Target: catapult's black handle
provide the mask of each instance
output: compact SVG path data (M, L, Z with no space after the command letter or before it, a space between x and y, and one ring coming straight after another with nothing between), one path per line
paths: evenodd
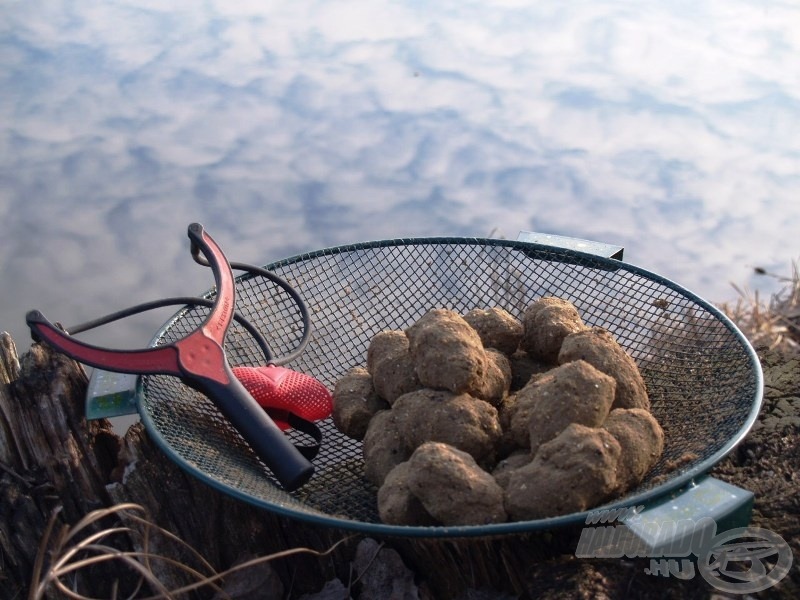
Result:
M217 286L217 298L211 312L198 330L173 344L178 350L178 361L183 380L208 396L275 476L284 488L291 491L303 485L312 476L314 469L312 465L289 440L286 436L234 375L223 350L223 345L235 308L235 284L230 265L216 242L207 234L198 222L189 226L188 233L193 246L199 248L209 261Z
M293 491L307 482L314 472L314 466L297 449L229 369L230 382L226 384L210 379L196 377L187 382L213 400L215 404L256 454L269 469L287 491Z

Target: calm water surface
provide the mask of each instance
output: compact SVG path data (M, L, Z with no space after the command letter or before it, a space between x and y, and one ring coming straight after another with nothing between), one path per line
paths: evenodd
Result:
M188 223L201 221L232 259L262 264L307 250L359 241L411 236L516 236L521 229L606 241L626 247L625 259L674 280L713 302L736 299L730 282L769 292L772 284L751 274L753 265L788 274L790 261L800 256L800 6L787 2L730 0L678 2L604 1L567 3L552 1L437 2L365 0L341 1L115 1L20 0L3 2L0 12L0 324L27 348L24 312L34 307L67 326L134 303L168 295L197 294L211 287L211 274L190 261L186 231ZM162 312L84 339L131 348L145 344L165 317Z

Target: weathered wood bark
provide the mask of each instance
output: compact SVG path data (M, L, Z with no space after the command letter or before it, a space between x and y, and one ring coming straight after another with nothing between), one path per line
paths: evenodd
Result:
M36 344L19 360L11 338L0 333L0 600L24 597L28 592L37 553L49 520L58 506L57 523L70 526L95 509L130 501L146 508L153 522L185 540L219 571L245 559L303 546L323 551L351 534L286 519L223 495L179 469L154 445L141 427L136 425L121 439L105 420L87 422L83 415L86 377L79 364ZM458 540L384 540L385 561L354 536L325 558L300 554L273 562L272 569L250 569L247 576L229 578L224 587L231 598L296 597L321 590L328 581L329 598L395 598L625 597L706 598L711 590L700 582L644 576L644 564L625 561L575 559L576 533L561 531L554 535L509 536L498 539ZM800 534L796 462L800 457L797 418L800 413L800 388L796 372L800 364L767 355L767 401L760 424L740 449L717 469L717 475L757 493L754 523L783 534L797 552ZM118 563L109 563L79 578L80 592L97 597L111 597L114 585L127 592L136 583L130 571ZM168 589L189 580L164 564L153 563L152 570ZM770 594L790 598L798 591L798 569ZM142 539L134 534L113 538L116 549L141 549ZM191 564L192 556L173 545L163 552ZM414 575L396 572L399 555ZM104 524L123 522L138 528L132 520L115 515ZM206 588L194 597L223 597ZM348 589L348 582L361 575L357 584Z
M86 376L80 365L36 345L18 362L13 341L3 334L0 364L0 460L3 471L0 481L0 548L3 554L3 586L13 598L15 590L23 590L32 571L42 534L53 511L59 506L62 522L73 523L92 510L109 505L110 499L105 486L119 443L106 421L87 424L76 401L86 388Z

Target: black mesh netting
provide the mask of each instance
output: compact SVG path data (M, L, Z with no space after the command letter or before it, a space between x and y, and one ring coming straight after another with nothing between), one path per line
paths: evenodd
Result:
M289 367L317 377L332 390L338 377L354 366L365 364L367 346L372 336L381 330L405 328L433 307L450 308L463 313L477 307L500 306L519 318L531 301L550 295L572 300L588 325L606 327L635 359L647 383L653 411L665 431L665 453L641 485L619 500L632 502L686 474L709 468L745 433L753 408L760 398L760 380L754 356L746 341L714 308L666 280L619 262L547 247L502 240L454 239L420 239L371 243L331 249L278 262L267 267L293 284L307 303L313 319L313 335L306 351ZM148 427L166 450L215 485L256 504L294 516L363 529L378 523L374 488L362 478L361 444L339 433L329 420L322 424L324 439L312 480L295 493L285 493L208 399L169 376L144 377L143 411ZM263 332L277 356L293 350L303 333L299 312L289 296L265 278L244 276L237 281L237 309ZM251 337L234 322L227 337L226 350L233 365L263 365L263 355ZM168 343L184 337L202 322L208 309L194 308L181 311L164 329L155 343Z

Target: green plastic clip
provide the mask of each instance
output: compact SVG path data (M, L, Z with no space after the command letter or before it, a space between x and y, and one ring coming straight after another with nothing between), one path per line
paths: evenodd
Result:
M138 381L138 376L134 374L127 374L94 369L87 390L85 408L86 418L90 420L136 414L136 397Z

